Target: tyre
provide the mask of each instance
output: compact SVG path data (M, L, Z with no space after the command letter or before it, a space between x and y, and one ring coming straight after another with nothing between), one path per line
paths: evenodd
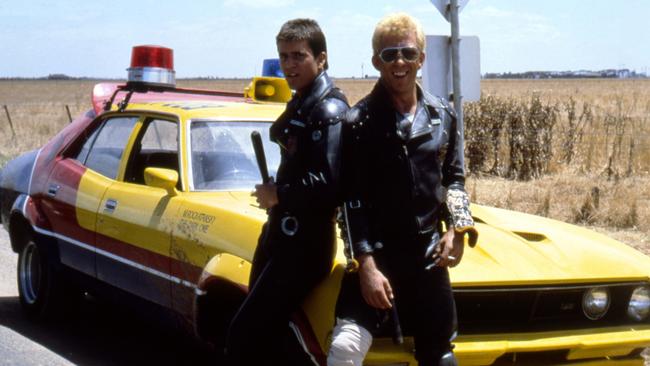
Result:
M49 255L47 248L39 243L33 237L29 237L19 254L17 268L17 278L20 303L26 315L35 320L41 320L48 319L59 313L65 303L66 291L63 290L61 274L56 270L53 256Z
M199 336L209 344L212 350L218 351L222 352L226 344L226 340L230 324L236 313L247 295L238 287L225 281L216 281L207 291L207 295L199 296L197 300L197 307L198 311L197 324Z

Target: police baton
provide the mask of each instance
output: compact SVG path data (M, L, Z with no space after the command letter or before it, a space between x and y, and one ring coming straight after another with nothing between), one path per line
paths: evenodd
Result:
M403 335L400 321L396 305L395 297L390 299L391 307L389 311L388 311L393 324L392 340L395 345L400 345L404 343ZM374 249L379 250L383 248L383 243L377 242ZM379 262L384 263L380 255L375 259Z
M260 133L257 131L253 131L251 134L251 139L255 154L259 170L262 178L262 182L266 183L270 182L265 154L263 145Z
M391 309L391 315L393 323L393 344L400 345L404 343L403 335L399 318L396 306L396 303L393 297L390 301L392 306Z

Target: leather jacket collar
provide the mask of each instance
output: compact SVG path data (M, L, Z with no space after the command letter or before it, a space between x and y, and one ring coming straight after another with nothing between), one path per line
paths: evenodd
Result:
M388 91L384 85L381 79L375 84L375 85L371 93L373 99L376 100L383 105L389 108L394 109L393 104ZM422 101L426 106L433 108L445 108L445 106L441 103L440 98L432 95L424 90L419 83L416 83L417 93L418 102Z
M295 119L294 123L302 124L303 128L309 121L309 115L316 104L327 95L335 86L325 71L323 71L315 78L309 90L306 94L298 96L294 96L289 102L284 112L270 128L270 135L271 141L278 143L281 147L286 147L286 133L295 127L290 126L291 121Z
M435 125L440 124L443 111L447 109L440 99L428 93L418 84L416 84L417 90L417 106L416 113L408 140L432 132ZM394 107L388 91L380 79L376 84L371 93L371 98L376 104L373 108L381 108L383 116L395 116L397 112Z
M309 91L309 92L302 96L297 101L297 110L296 112L298 116L305 117L318 101L328 94L333 87L333 83L325 71L323 71L315 78Z

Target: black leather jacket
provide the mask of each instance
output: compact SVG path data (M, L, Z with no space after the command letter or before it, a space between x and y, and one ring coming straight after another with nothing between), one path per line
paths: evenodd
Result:
M271 140L279 144L281 148L281 162L277 173L276 182L278 189L278 205L274 206L270 214L270 228L272 232L289 237L302 237L314 228L322 230L323 219L333 221L335 210L341 198L339 190L339 171L341 157L340 150L342 120L349 107L344 95L335 86L324 71L315 80L309 93L300 96L296 95L287 105L286 110L271 127Z
M380 80L368 96L363 99L348 112L344 129L344 168L345 202L344 209L348 234L347 241L351 242L354 256L373 252L378 241L388 245L435 232L441 219L449 221L449 214L445 204L447 189L464 190L463 126L458 124L453 110L444 99L432 96L418 88L418 107L409 131L406 135L397 127L398 115L392 104L387 91Z

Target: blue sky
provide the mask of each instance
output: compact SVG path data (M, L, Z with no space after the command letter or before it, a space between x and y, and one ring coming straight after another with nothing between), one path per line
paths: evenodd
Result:
M209 76L230 77L249 77L261 71L261 59L276 56L274 36L283 22L294 17L311 17L319 21L327 37L330 61L330 74L340 77L375 74L370 63L371 51L370 40L375 24L383 15L396 11L406 11L421 20L427 34L449 35L449 26L429 0L381 0L365 1L343 0L314 1L296 0L140 0L115 0L103 2L75 0L0 0L0 76L45 76L51 73L63 73L74 76L125 77L132 45L161 44L174 49L177 77ZM460 15L461 34L479 36L481 44L481 72L515 72L531 70L561 70L627 68L650 73L650 0L609 1L601 0L470 0Z

